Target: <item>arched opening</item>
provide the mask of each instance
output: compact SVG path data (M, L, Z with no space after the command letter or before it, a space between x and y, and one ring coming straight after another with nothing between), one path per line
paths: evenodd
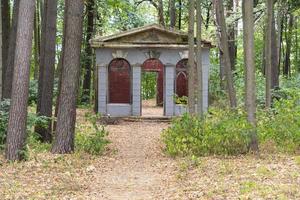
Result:
M164 81L164 66L159 59L148 59L143 63L142 68L142 115L145 116L162 116L163 114L163 109L164 93L163 95L164 87L163 89Z
M178 98L187 97L188 95L188 74L187 69L188 63L188 59L183 59L179 61L176 66L176 70L175 93Z
M130 104L131 102L131 69L130 65L127 60L119 58L112 60L108 68L108 102L111 103L121 103Z

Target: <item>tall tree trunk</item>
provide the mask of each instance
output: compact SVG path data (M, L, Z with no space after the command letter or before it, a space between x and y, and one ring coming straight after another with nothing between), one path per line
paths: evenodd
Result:
M290 13L289 16L288 27L288 31L286 35L286 47L284 67L283 74L286 76L290 76L291 66L291 62L290 58L291 54L292 41L293 23L294 20L292 19L294 18L292 13Z
M245 76L246 93L245 100L245 105L247 112L247 118L249 123L253 126L253 130L251 132L251 139L249 147L252 151L257 152L258 150L258 141L256 131L256 91L255 74L255 70L254 37L254 27L253 4L253 0L243 0L243 7L242 5L243 12L244 44L244 52L245 72L246 78Z
M176 23L176 11L175 4L175 0L169 0L169 5L170 3L169 7L170 23L170 27L173 28L175 27Z
M272 54L272 29L273 11L273 7L274 5L273 0L267 0L267 17L266 40L266 46L265 44L266 52L266 93L266 108L270 108L271 106L271 92L272 74L272 58L271 60Z
M13 161L22 159L22 151L24 148L26 137L27 106L28 100L29 81L30 73L30 62L32 46L32 41L34 22L34 14L35 0L22 0L19 5L20 7L19 12L17 33L16 42L16 49L14 67L14 72L12 94L11 105L9 114L9 118L7 134L6 149L6 158Z
M236 58L237 53L236 49L235 34L236 23L232 23L228 28L228 40L229 52L231 64L232 70L235 70ZM234 1L232 0L228 0L227 7L227 17L231 17L232 14L234 10Z
M40 1L38 0L36 2L35 16L34 21L34 79L37 80L38 80L39 74L39 69L40 61L39 63L40 55Z
M11 98L12 84L13 80L14 64L15 53L16 45L16 40L18 21L18 17L20 0L15 0L14 3L13 13L11 30L10 31L9 42L8 55L6 62L5 74L4 78L3 91L3 98L9 99Z
M4 79L5 73L8 55L9 40L10 30L11 19L10 8L10 1L8 0L1 0L1 8L2 14L0 19L2 22L2 62L3 71L2 74L2 82Z
M84 4L82 0L64 0L67 8L66 26L65 45L64 50L63 63L61 89L61 93L59 99L59 104L57 120L56 135L55 140L52 147L52 153L60 153L58 154L70 153L74 151L75 124L76 120L76 99L78 91L79 80L80 72L80 53L82 37L83 16L83 12Z
M181 30L182 26L182 8L183 4L182 6L182 0L179 0L179 6L178 21L178 29Z
M198 82L197 101L197 112L201 119L203 118L203 81L202 62L202 19L201 12L202 14L201 1L197 0L196 3L196 9L197 13L196 17L197 21L197 32L196 30L197 35L196 39L197 43L196 53L197 71Z
M158 10L159 24L163 26L165 26L164 9L162 8L164 8L163 4L163 0L158 0Z
M272 50L271 57L272 61L272 65L271 74L272 72L271 88L274 89L279 87L279 71L278 60L279 62L278 55L277 38L278 34L277 36L275 25L275 20L274 13L273 11L272 28L272 35L271 40Z
M39 96L37 114L40 116L45 116L51 118L52 116L53 97L54 77L55 68L56 42L56 32L57 10L57 0L45 0L44 5L44 15L42 25L43 23L42 30L42 38L46 38L41 46L43 54L42 53L43 58L41 59L39 75L39 92L38 90ZM36 126L35 131L40 134L42 142L51 142L52 137L51 132L51 120L49 120L47 128L40 126Z
M190 0L189 3L189 20L188 37L189 49L188 68L188 101L189 113L194 115L195 111L195 67L196 69L195 62L195 43L194 38L195 32L194 28L195 18L195 0Z
M2 30L2 10L0 7L0 103L2 99L2 81L3 83L2 79L3 67L2 48L2 33L3 35ZM2 3L0 3L1 8L2 7Z
M94 0L90 0L86 2L87 22L86 34L85 47L85 51L86 59L84 65L84 76L83 87L82 102L85 103L89 103L90 101L91 86L92 72L92 61L93 59L92 48L89 43L89 41L92 37L92 35L94 31L94 13L95 9L94 8L95 4Z
M224 11L223 0L214 0L216 13L217 25L220 33L218 34L220 38L220 44L221 50L223 54L226 83L227 83L226 88L228 90L228 94L230 102L230 106L234 109L237 105L237 102L235 89L234 86L232 70L229 51L228 42L227 32L226 28L226 24L224 15Z

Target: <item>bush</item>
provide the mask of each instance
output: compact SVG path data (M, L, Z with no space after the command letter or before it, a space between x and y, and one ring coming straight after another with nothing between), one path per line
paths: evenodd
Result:
M30 105L37 104L38 88L38 81L36 80L31 80L29 86L29 91L28 104Z
M244 113L240 111L232 112L228 110L216 110L212 109L209 115L207 115L203 121L199 120L197 117L193 117L187 114L180 118L174 120L170 128L164 131L162 135L162 139L166 145L166 149L167 153L173 156L179 155L182 156L194 155L198 156L213 155L235 155L245 153L248 151L249 135L252 130L251 125L248 124Z
M98 155L102 154L105 149L106 145L110 142L105 138L108 134L109 133L105 130L104 126L100 126L100 127L97 125L98 117L97 115L88 115L87 117L88 121L92 123L92 133L86 133L80 132L76 134L75 141L76 149L77 151L81 151L94 155Z
M285 152L296 152L300 150L300 96L299 91L291 89L292 90L288 90L282 91L282 95L280 100L274 102L272 111L268 112L260 112L259 116L258 127L258 131L261 144L274 143L276 146L277 150Z

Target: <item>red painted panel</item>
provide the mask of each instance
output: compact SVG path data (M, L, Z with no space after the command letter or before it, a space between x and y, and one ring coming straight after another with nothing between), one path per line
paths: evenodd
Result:
M130 68L130 64L124 59L115 59L110 63L109 68L108 82L109 90L109 103L131 103L131 80L130 75L131 71Z
M188 60L186 59L182 59L184 60L179 61L176 66L176 92L177 96L181 97L184 96L188 96L188 77L187 68Z
M160 60L156 59L149 59L145 61L142 67L143 70L146 71L152 72L156 72L158 73L157 84L157 105L163 105L163 93L164 75L164 66L161 62Z

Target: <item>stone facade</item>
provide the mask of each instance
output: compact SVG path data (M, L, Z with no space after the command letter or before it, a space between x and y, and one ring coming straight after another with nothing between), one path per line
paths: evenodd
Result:
M186 110L180 106L175 104L174 97L176 92L177 72L176 67L183 59L187 59L188 51L187 41L185 41L185 35L165 29L157 25L153 25L139 29L107 37L96 38L90 42L95 49L96 57L96 64L98 71L98 109L99 113L116 117L131 116L141 116L141 74L143 70L156 70L163 73L163 77L161 77L163 81L163 92L162 96L165 116L172 116L179 115ZM210 46L204 44L202 52L203 82L203 108L207 111L208 105L209 65L210 67L209 56ZM109 83L117 84L113 87L121 87L114 92L120 93L126 96L121 101L110 101L110 95L118 96L119 94L112 93ZM143 65L149 59L153 59L158 60L162 63L163 69L151 69L151 67ZM119 70L122 72L122 76L111 74ZM115 60L121 60L129 65L121 65ZM124 42L123 38L130 38L130 43ZM160 39L168 38L167 42ZM135 37L137 42L133 42ZM178 36L182 39L180 42ZM131 96L127 98L128 93ZM126 72L131 73L126 75ZM130 85L130 90L127 89ZM144 38L147 36L151 38ZM124 80L118 80L118 78Z

